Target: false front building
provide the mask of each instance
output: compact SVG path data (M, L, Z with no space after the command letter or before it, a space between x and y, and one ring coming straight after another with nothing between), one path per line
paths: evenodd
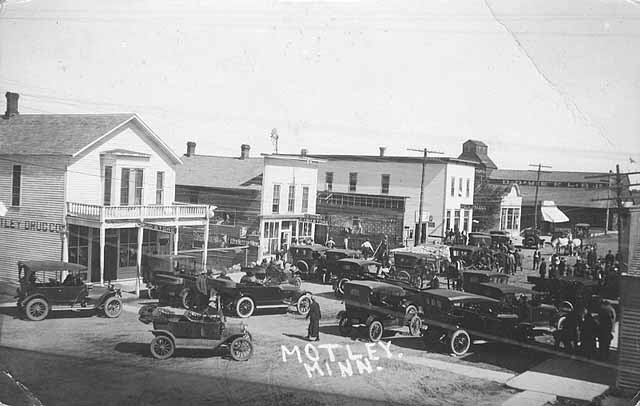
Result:
M62 260L88 266L91 281L98 282L136 278L143 254L168 254L176 251L180 227L188 225L206 227L210 213L208 205L174 204L175 169L182 161L136 114L62 115L18 115L18 94L7 93L7 111L0 121L0 200L8 209L6 215L0 218L0 282L17 282L17 262L21 260Z

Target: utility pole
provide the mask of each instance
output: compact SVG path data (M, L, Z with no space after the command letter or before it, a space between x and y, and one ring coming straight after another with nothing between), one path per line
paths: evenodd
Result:
M414 149L410 148L407 150L412 151L423 152L422 170L421 177L421 183L419 203L419 212L418 227L416 231L416 238L419 245L422 241L423 208L424 192L425 172L427 157L427 153L442 154L444 152L434 151L428 150L427 148L419 149ZM426 242L426 235L425 240Z
M608 233L609 224L610 208L610 200L611 182L611 178L612 172L610 169L607 178L607 191L606 212L605 227L604 234L607 235Z
M536 164L529 164L530 167L537 167L537 173L535 193L534 216L534 229L538 231L538 196L540 179L541 169L544 168L551 168L551 166L547 166L540 163Z

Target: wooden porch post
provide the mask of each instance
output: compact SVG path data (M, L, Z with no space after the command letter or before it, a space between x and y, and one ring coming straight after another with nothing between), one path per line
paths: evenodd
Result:
M143 238L144 228L141 226L138 227L137 242L137 263L136 286L136 296L139 297L140 295L140 286L141 266L142 258Z
M210 211L211 210L207 209L206 220L206 222L204 226L204 236L202 260L203 269L206 273L207 270L206 265L207 265L208 253L208 241L209 237L210 217Z
M101 222L100 229L99 243L100 247L100 284L104 286L104 278L105 256L105 249L106 231L105 224Z
M175 231L173 245L175 246L173 247L174 255L178 255L178 249L179 231L179 224L176 220L175 227Z

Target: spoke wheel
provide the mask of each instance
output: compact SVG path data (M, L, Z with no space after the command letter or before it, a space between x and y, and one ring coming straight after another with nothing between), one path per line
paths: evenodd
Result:
M298 313L305 316L309 313L311 304L311 301L309 297L305 295L305 296L300 297L297 302L296 308Z
M168 358L172 356L175 350L175 346L172 340L168 337L164 335L161 335L154 337L150 344L150 349L153 356L157 359L163 360Z
M248 360L251 356L253 352L253 347L252 343L248 338L244 337L239 337L233 340L229 348L231 357L237 361L244 361Z
M111 318L115 318L119 317L122 312L123 308L122 302L120 298L114 296L109 298L105 301L104 308L104 313L106 317Z
M300 288L302 284L302 280L299 276L295 276L293 279L292 284L298 288Z
M467 353L469 349L471 344L471 340L469 335L466 331L462 330L457 330L452 333L450 340L450 349L453 354L457 356L461 356Z
M40 298L34 298L27 303L25 307L25 313L28 319L34 321L39 321L44 320L47 316L49 312L49 305L44 299Z
M411 335L415 337L419 337L421 335L422 325L422 321L419 316L415 315L411 318L411 319L409 323L409 331Z
M187 289L182 292L180 296L181 298L181 302L182 306L186 309L191 310L195 308L195 298L193 292L192 293L190 289Z
M375 320L369 325L368 330L369 337L370 341L375 342L379 341L382 337L384 328L381 322L377 320Z
M248 297L241 297L236 303L236 315L241 318L245 318L250 317L253 313L255 309L255 305L252 299Z

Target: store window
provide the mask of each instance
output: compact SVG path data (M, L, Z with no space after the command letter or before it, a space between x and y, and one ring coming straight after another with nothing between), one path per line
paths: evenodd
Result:
M385 174L381 175L381 193L384 194L389 194L390 179L390 175L388 174Z
M460 210L454 210L454 231L459 230L460 230L461 212Z
M68 262L88 266L89 228L75 225L69 225L68 256Z
M357 186L358 173L354 172L351 172L349 175L349 192L356 192Z
M279 242L280 227L279 222L276 221L264 222L263 237L266 241L266 250L265 254L272 255L278 252L280 247Z
M463 229L464 231L468 231L469 229L469 224L471 220L471 211L469 210L464 210L463 223Z
M295 185L290 185L288 189L288 202L287 209L290 213L295 211Z
M446 224L445 231L447 231L451 229L451 210L447 210L446 213Z
M325 175L325 190L328 191L332 191L333 181L333 177L334 173L332 172L326 172Z
M279 213L280 197L280 185L274 183L273 188L273 194L272 209L272 213Z
M309 200L309 188L308 186L304 186L302 190L302 210L303 214L308 212Z
M12 178L12 201L11 206L20 206L21 200L21 185L22 165L13 165Z
M299 222L298 225L298 237L300 241L303 241L309 238L313 239L312 227L312 223L308 222Z
M119 258L119 268L128 267L132 267L137 265L137 238L138 228L132 228L130 229L120 229Z
M164 173L163 171L159 171L157 172L156 181L156 204L158 205L162 205L164 201Z
M104 171L104 191L103 202L104 206L111 206L111 199L112 177L112 166L105 166Z
M502 208L501 213L501 230L519 230L520 226L520 208Z

